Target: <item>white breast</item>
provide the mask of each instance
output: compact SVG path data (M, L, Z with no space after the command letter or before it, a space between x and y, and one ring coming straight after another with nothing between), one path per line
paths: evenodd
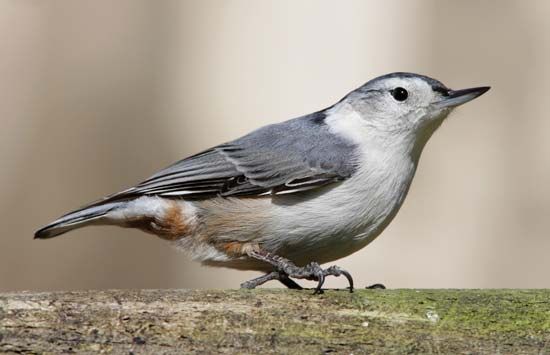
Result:
M327 121L336 134L348 135L350 140L359 142L360 150L358 157L359 169L351 178L333 186L314 191L307 195L274 197L273 201L272 220L269 226L269 233L262 238L264 247L288 258L299 264L315 261L322 263L338 259L352 253L365 246L381 233L398 211L407 193L416 169L417 160L411 157L409 143L382 139L362 124L361 118L352 112L343 112L346 116L347 120L337 119Z

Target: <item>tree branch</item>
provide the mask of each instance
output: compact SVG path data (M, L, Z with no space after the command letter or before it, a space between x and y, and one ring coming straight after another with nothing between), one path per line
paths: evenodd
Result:
M278 289L255 290L182 290L96 291L45 293L22 293L0 294L0 352L35 353L51 352L56 353L109 351L115 353L190 353L217 352L260 353L317 353L330 352L359 354L376 352L465 353L543 353L550 350L550 290L360 290L352 294L345 291L327 291L324 295L313 296L310 291L293 291Z

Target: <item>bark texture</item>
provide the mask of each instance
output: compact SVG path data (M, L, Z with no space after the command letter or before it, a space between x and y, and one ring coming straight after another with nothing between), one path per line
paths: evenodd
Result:
M385 353L550 354L550 290L359 290L352 294L345 291L329 291L319 296L313 296L310 291L294 291L279 289L254 290L179 290L99 291L0 294L0 353L87 353L110 352L118 354L221 353L341 353L348 354Z

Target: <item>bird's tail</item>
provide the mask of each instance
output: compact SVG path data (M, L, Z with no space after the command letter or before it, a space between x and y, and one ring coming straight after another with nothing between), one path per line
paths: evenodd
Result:
M113 202L101 204L93 204L89 206L67 214L49 224L35 232L34 239L46 239L55 237L71 230L93 224L110 224L107 215L108 213L121 208L125 206L126 201L120 201L116 202Z

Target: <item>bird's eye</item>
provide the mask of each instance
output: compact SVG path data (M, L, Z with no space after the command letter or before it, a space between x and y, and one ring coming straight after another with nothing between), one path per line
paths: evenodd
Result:
M391 95L395 98L394 99L401 102L406 100L408 97L408 91L401 87L398 87L390 91Z

